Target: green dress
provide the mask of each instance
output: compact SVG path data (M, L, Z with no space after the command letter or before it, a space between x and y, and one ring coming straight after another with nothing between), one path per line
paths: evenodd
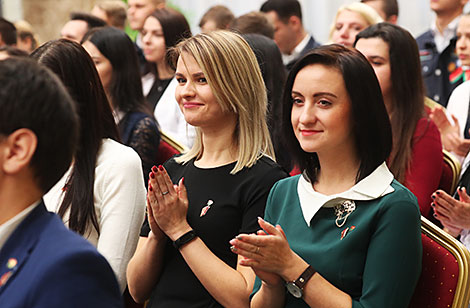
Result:
M391 181L392 192L378 198L366 201L355 201L356 207L340 229L335 223L336 216L333 207L322 206L313 217L309 226L303 216L298 191L300 175L279 181L273 187L268 198L265 215L265 219L274 225L279 224L285 232L291 248L327 280L339 289L350 295L353 301L352 308L380 308L407 308L421 271L422 251L419 208L415 196L395 180ZM287 292L285 307L309 307L303 300L295 298ZM261 283L257 277L253 293L259 290Z

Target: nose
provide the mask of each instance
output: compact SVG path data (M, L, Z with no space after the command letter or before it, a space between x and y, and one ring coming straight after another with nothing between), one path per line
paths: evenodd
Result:
M315 123L317 119L316 111L312 103L308 102L306 102L303 107L299 118L299 122L304 125L307 126L307 125Z
M467 48L467 41L463 36L461 37L457 40L456 45L457 49L462 49L462 50Z
M196 93L194 85L191 81L187 81L183 86L182 84L181 92L180 92L182 97L185 98L190 98L194 97Z
M341 39L342 38L347 38L345 39L349 38L349 31L348 27L344 26L339 30L340 34Z

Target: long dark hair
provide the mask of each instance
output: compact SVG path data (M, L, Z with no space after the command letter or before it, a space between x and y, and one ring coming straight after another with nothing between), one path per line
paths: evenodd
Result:
M80 120L80 136L78 150L75 156L72 172L66 183L65 190L65 195L58 212L59 216L63 217L70 208L69 228L83 235L86 231L89 222L99 232L99 225L94 206L94 183L97 155L102 143L102 138L108 138L119 140L118 133L111 110L93 61L81 45L66 39L61 39L45 43L32 53L31 57L50 69L61 79L76 104Z
M112 73L108 95L114 108L124 113L133 112L143 112L149 114L151 113L146 103L143 95L137 54L133 43L125 32L113 27L106 27L102 28L95 28L89 31L84 37L82 42L89 41L97 48L104 57L110 61L112 68Z
M288 76L283 96L282 125L285 141L295 163L313 184L317 180L317 176L320 169L320 163L317 154L305 152L301 147L294 133L291 122L291 112L293 103L291 94L294 81L299 71L305 67L314 64L320 64L340 70L351 102L353 124L352 128L357 154L360 159L360 166L356 178L357 182L366 177L385 161L389 155L392 147L392 137L390 123L381 93L380 86L373 69L363 55L356 50L335 44L318 47L314 49L301 58L293 67Z
M355 45L359 39L376 38L380 38L388 45L390 62L393 99L392 102L394 108L390 118L393 134L393 148L390 156L388 160L388 164L395 177L399 182L403 183L408 168L411 162L412 156L412 150L414 134L416 126L419 120L426 115L424 107L424 91L418 47L416 41L410 33L401 27L388 23L381 23L371 26L360 32L356 37Z

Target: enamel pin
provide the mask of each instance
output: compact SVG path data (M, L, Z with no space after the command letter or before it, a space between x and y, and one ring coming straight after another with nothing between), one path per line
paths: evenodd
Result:
M207 202L206 206L203 207L201 211L200 216L201 217L205 216L207 212L208 212L210 208L213 203L213 202L214 201L209 199Z

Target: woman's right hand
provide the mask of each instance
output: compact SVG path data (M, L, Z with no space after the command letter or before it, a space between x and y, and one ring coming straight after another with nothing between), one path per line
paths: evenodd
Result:
M155 219L151 204L156 202L156 200L154 194L152 193L153 189L149 179L148 185L147 200L147 217L151 232L157 240L163 239L165 236L164 232L161 229Z

